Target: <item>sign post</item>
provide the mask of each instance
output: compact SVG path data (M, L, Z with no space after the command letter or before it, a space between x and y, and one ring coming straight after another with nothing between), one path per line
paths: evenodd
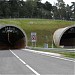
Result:
M31 32L31 38L32 46L35 47L36 47L36 32Z
M45 36L45 39L44 48L48 48L48 36Z

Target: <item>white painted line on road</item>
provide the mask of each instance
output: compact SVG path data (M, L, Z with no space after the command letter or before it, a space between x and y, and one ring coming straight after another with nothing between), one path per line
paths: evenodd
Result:
M37 53L43 55L52 57L65 60L73 62L75 62L74 60L62 57L61 56L60 54L52 53L40 51L33 50L25 49L21 49L23 50L32 52Z
M25 61L24 61L12 51L10 50L13 55L17 58L27 67L35 74L37 75L41 75L40 74L27 64L26 63Z
M21 49L23 50L36 53L47 55L59 56L61 56L61 54L55 53L46 52L42 51L31 50L27 49Z
M75 61L70 59L66 58L59 57L51 56L52 57L65 60L73 62L75 62Z
M74 62L75 62L75 61L70 59L61 57L49 55L45 54L41 54L41 55L48 56L55 58L56 58L69 61Z

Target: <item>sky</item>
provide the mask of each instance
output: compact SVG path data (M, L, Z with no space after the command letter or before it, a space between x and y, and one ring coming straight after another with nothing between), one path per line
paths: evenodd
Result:
M56 4L57 2L57 0L42 0L43 3L47 1L51 3L53 6L55 2ZM66 3L64 4L68 4L71 5L71 2L75 2L75 0L62 0Z

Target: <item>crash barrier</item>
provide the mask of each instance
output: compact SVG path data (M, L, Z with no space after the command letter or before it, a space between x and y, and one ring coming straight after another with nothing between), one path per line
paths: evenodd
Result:
M53 41L56 46L59 47L71 48L75 48L75 25L71 26L70 26L63 28L59 28L61 29L56 30L53 36Z
M4 50L13 49L22 49L26 47L27 45L27 38L25 32L20 28L16 26L12 25L8 25L4 26L1 26L0 29L0 50Z

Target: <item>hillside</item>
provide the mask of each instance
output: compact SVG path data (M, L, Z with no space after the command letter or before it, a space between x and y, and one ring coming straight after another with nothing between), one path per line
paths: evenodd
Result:
M30 39L31 32L36 32L37 34L37 45L35 46L38 46L43 47L45 42L48 42L50 48L52 43L52 38L53 34L56 29L68 26L73 25L75 24L75 21L71 21L57 20L43 19L0 19L0 25L4 25L8 24L12 25L16 25L20 27L26 32L28 40L28 46L29 46L33 45L31 43L31 37Z

